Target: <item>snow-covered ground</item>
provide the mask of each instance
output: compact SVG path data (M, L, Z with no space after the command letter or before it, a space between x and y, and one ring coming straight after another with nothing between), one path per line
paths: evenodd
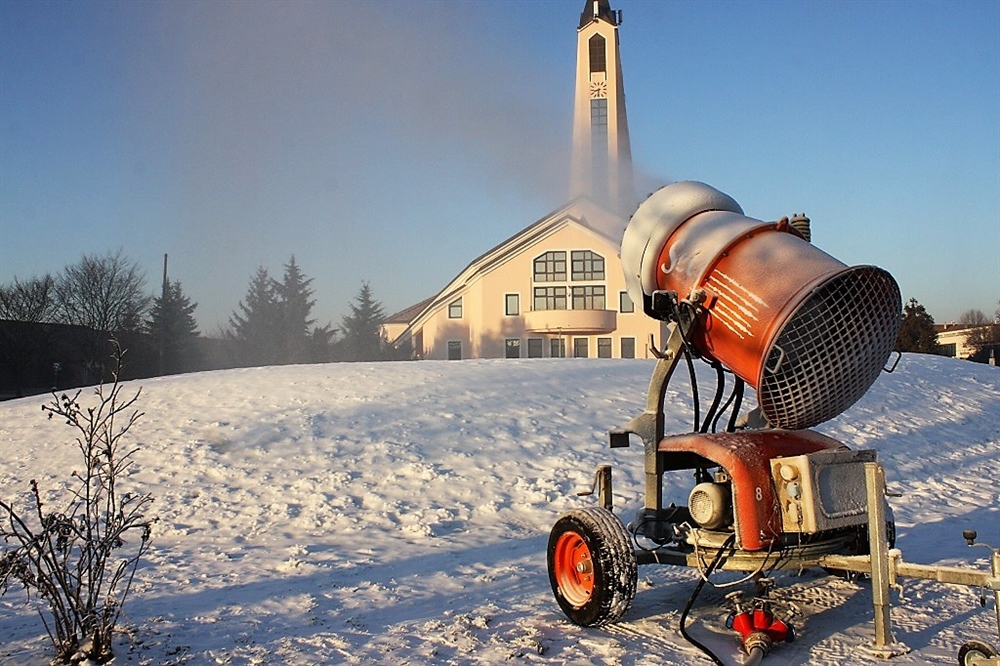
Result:
M142 381L141 409L147 414L134 429L138 464L127 482L156 496L154 545L125 608L131 635L120 640L115 664L291 664L380 663L709 664L677 631L679 615L696 582L696 571L670 566L640 567L636 603L620 624L600 629L581 629L565 620L550 593L544 558L548 531L560 512L595 501L574 496L603 461L614 463L615 505L626 520L641 503L642 446L610 450L605 431L622 425L642 410L651 361L569 359L317 365L223 371ZM975 527L985 541L1000 546L1000 369L937 357L905 354L894 374L883 374L866 396L848 412L817 429L853 447L878 449L891 488L905 495L892 501L905 560L987 566L986 549L966 547L960 532ZM796 626L797 641L775 647L765 664L883 664L864 650L874 637L869 587L809 572L778 574L778 613ZM891 609L896 636L913 650L892 664L952 664L960 644L971 638L998 643L992 601L982 609L974 589L904 580L903 601ZM65 481L78 456L66 425L44 419L41 396L0 404L0 493L7 498L26 491L32 477L47 489ZM0 663L45 664L50 655L43 627L19 589L12 588L0 601ZM728 663L740 663L739 641L725 626L724 591L706 587L691 615L689 631ZM690 424L686 382L680 377L670 387L667 432L686 432Z

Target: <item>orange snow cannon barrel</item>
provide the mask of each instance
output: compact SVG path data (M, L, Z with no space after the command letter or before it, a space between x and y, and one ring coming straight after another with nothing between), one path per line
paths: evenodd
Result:
M688 340L698 353L727 367L756 389L761 412L771 426L787 429L809 428L837 416L859 400L874 382L893 350L902 312L899 287L889 272L874 266L849 267L811 244L787 219L768 223L745 216L737 201L702 182L671 183L649 196L637 209L624 232L621 256L629 296L654 318L670 318L669 314L653 310L653 292L666 290L700 306L700 316Z

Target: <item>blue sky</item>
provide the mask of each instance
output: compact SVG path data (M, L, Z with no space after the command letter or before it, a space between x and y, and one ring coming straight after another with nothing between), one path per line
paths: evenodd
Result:
M566 202L576 29L583 0L351 2L28 2L0 0L0 282L57 272L83 255L121 249L147 271L150 293L158 286L163 254L170 254L170 275L199 306L196 314L203 332L212 334L227 322L259 265L279 276L291 254L314 285L318 323L338 323L365 280L389 313L435 294L472 259ZM633 154L646 192L671 180L700 179L732 195L752 218L769 219L804 210L813 220L813 242L845 263L882 265L941 323L975 307L992 316L1000 300L1000 1L611 1L625 13L620 35Z

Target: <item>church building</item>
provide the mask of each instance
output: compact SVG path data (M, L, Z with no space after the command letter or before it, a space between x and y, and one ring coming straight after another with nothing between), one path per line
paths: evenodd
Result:
M418 359L527 358L558 357L651 358L651 344L661 345L666 324L647 317L629 300L618 254L621 235L636 204L618 37L621 13L610 8L610 0L587 0L578 26L570 201L474 260L437 295L389 317L382 328L390 345L410 345Z

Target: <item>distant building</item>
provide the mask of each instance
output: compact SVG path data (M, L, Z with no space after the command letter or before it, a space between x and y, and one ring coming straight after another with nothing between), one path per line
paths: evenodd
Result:
M47 323L0 320L0 400L38 394L81 386L99 381L99 377L95 377L93 360L88 358L88 341L111 338L83 326ZM110 358L112 351L109 344L102 350L104 357Z
M977 330L990 330L997 324L989 324L981 326L970 326L965 324L951 323L945 324L935 324L934 328L936 333L940 352L943 355L955 358L964 359L975 358L980 350L969 344L969 336ZM987 358L975 360L984 360L992 364L996 364L995 351L993 356L989 356L989 351L985 351ZM989 339L990 335L983 335L984 339Z
M650 358L652 343L660 347L666 330L664 323L647 318L628 298L618 253L621 236L635 203L631 157L618 39L621 12L612 10L609 0L587 0L577 31L577 56L571 177L571 201L472 261L468 266L436 295L389 317L383 327L387 340L393 345L411 345L416 358L433 359L576 357Z

